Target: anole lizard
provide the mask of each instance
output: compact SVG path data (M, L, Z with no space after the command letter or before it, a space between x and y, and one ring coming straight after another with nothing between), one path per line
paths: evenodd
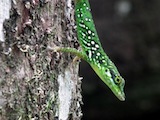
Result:
M56 51L69 52L74 54L80 58L88 62L93 69L101 79L112 91L119 99L119 100L124 101L125 99L124 88L125 82L123 78L120 75L115 65L114 64L108 57L104 51L98 37L97 32L95 28L94 21L93 21L91 12L89 2L88 0L75 0L75 14L77 29L77 35L82 51L78 51L78 50L74 48L62 47L55 47Z

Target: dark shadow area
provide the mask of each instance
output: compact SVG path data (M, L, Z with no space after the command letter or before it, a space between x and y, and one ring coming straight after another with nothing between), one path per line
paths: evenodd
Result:
M126 101L122 102L117 99L109 89L98 77L86 62L81 62L80 74L83 78L82 89L83 87L83 103L84 101L83 110L83 120L123 120L127 119L131 120L149 118L147 119L158 117L160 109L160 43L160 5L160 1L156 0L94 0L90 0L91 7L93 16L99 36L101 42L106 52L111 59L116 65L119 71L124 78L126 82L125 89L126 97Z

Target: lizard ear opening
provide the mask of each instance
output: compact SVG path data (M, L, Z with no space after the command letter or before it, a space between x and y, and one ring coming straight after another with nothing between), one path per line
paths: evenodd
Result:
M106 69L105 72L108 77L112 77L109 69Z

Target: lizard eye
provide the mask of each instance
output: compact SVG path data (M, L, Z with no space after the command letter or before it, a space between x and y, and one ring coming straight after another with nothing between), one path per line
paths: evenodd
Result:
M115 83L115 84L119 84L123 81L122 80L120 76L115 74L113 70L110 70L111 74L112 77Z
M120 76L116 76L115 78L115 82L116 84L120 84L122 80L121 81Z

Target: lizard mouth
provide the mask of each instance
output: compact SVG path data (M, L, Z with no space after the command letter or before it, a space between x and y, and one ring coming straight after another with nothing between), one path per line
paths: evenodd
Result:
M119 92L118 96L117 94L115 94L120 101L125 101L125 94L123 92Z

